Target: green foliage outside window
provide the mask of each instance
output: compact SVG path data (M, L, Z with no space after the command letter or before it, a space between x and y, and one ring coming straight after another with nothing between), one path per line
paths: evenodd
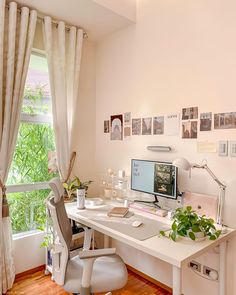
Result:
M54 136L52 125L45 123L28 123L22 122L20 125L16 147L11 167L8 178L7 184L23 184L48 181L56 175L48 174L48 151L52 151L55 150ZM45 206L44 202L49 193L49 190L37 190L29 192L12 193L8 195L8 199L10 206L10 210L13 232L14 233L22 232L44 227L45 223ZM25 93L25 98L26 102L23 106L24 113L27 113L33 115L37 114L39 102L43 100L43 88L38 87L35 92L35 88L31 90L28 86ZM44 104L44 110L46 110L46 104Z

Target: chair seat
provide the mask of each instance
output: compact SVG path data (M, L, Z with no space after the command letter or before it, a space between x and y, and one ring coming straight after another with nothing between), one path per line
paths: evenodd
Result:
M125 266L121 258L117 255L113 255L109 256L105 256L97 258L94 263L91 281L91 292L105 292L115 290L124 287L127 281L127 271ZM65 279L65 283L63 287L67 292L75 293L79 293L81 288L81 284L83 268L83 261L77 256L72 259L68 261Z

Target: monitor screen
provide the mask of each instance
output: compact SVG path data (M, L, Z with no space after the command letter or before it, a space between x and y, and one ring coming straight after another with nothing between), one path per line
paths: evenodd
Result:
M162 197L176 199L177 197L177 168L170 163L154 161L143 160L139 160L133 159L131 165L131 189L134 190L151 194Z

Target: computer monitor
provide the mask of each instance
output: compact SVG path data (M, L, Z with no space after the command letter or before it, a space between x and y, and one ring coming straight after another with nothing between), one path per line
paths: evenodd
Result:
M154 203L155 206L158 201L156 196L173 199L177 199L178 195L177 184L177 168L170 163L165 162L144 160L132 159L131 164L131 189L137 191L146 193L151 194L155 196L155 201L150 203Z

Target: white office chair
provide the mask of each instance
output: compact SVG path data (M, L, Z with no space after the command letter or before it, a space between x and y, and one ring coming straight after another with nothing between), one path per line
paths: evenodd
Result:
M127 270L125 265L121 258L117 255L115 255L115 248L92 250L85 249L79 252L79 255L72 258L70 258L70 248L72 237L72 232L70 223L65 210L64 201L62 197L62 190L53 190L54 194L47 199L46 203L52 219L54 230L57 235L52 251L53 263L53 274L55 282L63 287L68 292L75 294L90 295L96 292L106 292L118 289L124 287L127 281ZM52 182L55 184L55 178Z

